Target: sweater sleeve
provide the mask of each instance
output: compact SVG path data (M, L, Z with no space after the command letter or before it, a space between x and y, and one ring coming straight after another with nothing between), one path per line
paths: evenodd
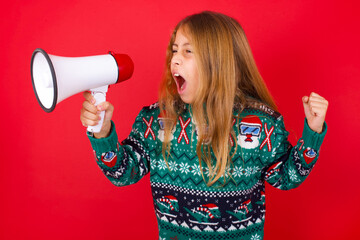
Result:
M311 130L307 123L306 118L305 120L302 138L300 138L295 146L291 145L288 140L288 133L285 129L282 115L277 120L274 127L273 125L270 129L265 129L266 137L269 137L268 141L263 141L272 149L269 153L272 160L270 162L265 168L263 173L263 177L268 183L277 188L284 190L286 190L298 187L306 178L310 173L318 159L319 155L320 147L327 131L327 126L324 122L323 132L320 134ZM269 136L272 132L274 130L273 137ZM271 141L273 141L272 147L271 145Z
M90 141L92 146L96 161L98 165L106 177L116 186L123 186L132 184L137 182L150 171L150 161L149 148L145 138L144 137L144 128L142 118L143 109L135 120L131 132L127 138L120 143L119 143L115 128L115 125L112 121L112 125L110 135L106 138L97 139L93 137L89 136Z

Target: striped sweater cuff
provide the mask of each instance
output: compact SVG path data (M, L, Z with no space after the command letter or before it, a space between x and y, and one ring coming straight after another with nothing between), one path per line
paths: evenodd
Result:
M311 146L313 149L318 150L319 150L322 143L326 134L327 130L327 125L324 121L323 130L321 133L318 133L312 130L309 126L307 122L307 121L306 117L305 120L303 132L302 137L307 146Z
M87 134L93 149L95 152L102 153L106 152L113 151L118 148L117 147L118 137L115 130L115 125L113 121L111 121L111 127L110 134L109 136L105 138L101 138L97 139Z

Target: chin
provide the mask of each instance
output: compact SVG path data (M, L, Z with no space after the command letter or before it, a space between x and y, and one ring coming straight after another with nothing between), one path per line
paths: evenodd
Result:
M184 103L189 104L191 104L193 101L192 100L187 98L181 97L181 99Z
M184 96L185 95L180 95L181 100L185 103L188 104L192 104L194 102L194 98L186 95Z

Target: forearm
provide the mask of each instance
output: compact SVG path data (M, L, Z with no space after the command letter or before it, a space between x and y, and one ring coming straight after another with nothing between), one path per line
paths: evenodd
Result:
M319 156L320 147L321 145L327 130L326 124L324 124L324 128L321 134L315 132L310 129L305 119L303 136L293 148L287 141L278 146L277 153L275 156L275 160L265 173L265 180L275 187L286 190L298 187L308 176L316 163Z
M129 185L135 183L140 180L143 176L149 172L148 164L150 161L146 149L143 144L140 134L137 134L136 130L133 130L129 137L119 144L114 124L112 122L112 128L108 137L99 139L89 137L96 157L96 162L104 174L114 185L119 186Z

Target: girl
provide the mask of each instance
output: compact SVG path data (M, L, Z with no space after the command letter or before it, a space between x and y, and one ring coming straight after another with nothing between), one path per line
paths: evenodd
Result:
M119 144L114 124L111 120L114 107L108 102L94 106L94 100L89 93L84 93L85 100L81 112L81 120L84 126L95 125L99 119L98 111L106 110L105 120L101 132L89 137L96 156L97 163L107 178L118 187L135 183L149 172L155 211L158 221L160 239L262 239L265 215L265 181L280 189L290 189L299 186L309 174L318 158L320 147L326 132L325 116L328 104L324 98L314 93L302 99L306 117L302 137L294 148L287 140L288 133L285 129L282 116L276 111L276 106L259 73L243 30L238 22L232 18L218 13L204 12L186 17L176 27L172 35L167 51L166 71L160 89L159 102L147 107L143 108L136 119L129 137Z

